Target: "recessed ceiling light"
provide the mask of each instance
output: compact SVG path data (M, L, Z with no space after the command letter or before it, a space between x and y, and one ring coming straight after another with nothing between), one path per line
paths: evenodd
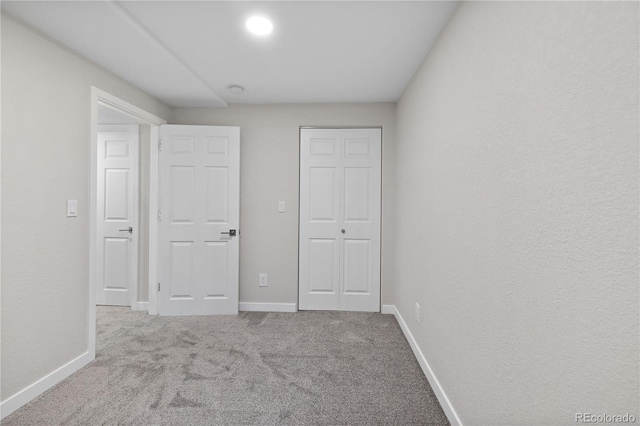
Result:
M266 18L259 16L254 16L246 19L246 28L252 33L256 35L262 36L267 35L271 33L273 29L273 25L271 21Z
M244 88L242 86L236 85L232 85L228 86L229 91L233 94L239 95L243 93L244 92Z

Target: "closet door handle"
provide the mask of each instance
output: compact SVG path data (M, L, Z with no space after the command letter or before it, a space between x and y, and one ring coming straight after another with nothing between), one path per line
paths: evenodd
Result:
M131 226L127 229L121 229L118 231L123 232L129 232L131 235L133 231L133 228Z
M231 229L227 232L221 232L221 234L226 235L232 236L236 236L236 231L235 229Z

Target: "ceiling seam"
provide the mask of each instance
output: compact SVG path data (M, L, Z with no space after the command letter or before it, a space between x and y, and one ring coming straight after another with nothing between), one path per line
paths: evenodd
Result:
M149 30L124 8L120 5L118 1L107 1L110 7L111 7L133 26L145 36L153 43L157 45L170 59L179 64L206 87L210 90L215 100L222 104L222 106L227 107L228 103L205 81L200 76L169 48L163 43Z

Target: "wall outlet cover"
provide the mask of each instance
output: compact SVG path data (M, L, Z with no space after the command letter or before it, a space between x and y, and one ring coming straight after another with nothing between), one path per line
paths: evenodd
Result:
M260 287L264 287L268 286L268 276L266 273L263 273L259 274L259 285Z

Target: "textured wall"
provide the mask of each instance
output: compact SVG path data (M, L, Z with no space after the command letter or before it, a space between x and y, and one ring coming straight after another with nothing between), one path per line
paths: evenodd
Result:
M375 104L311 104L289 105L233 105L224 109L175 109L171 123L180 124L236 125L241 126L241 229L242 237L240 247L240 302L297 303L298 279L298 205L299 183L299 126L383 126L383 204L382 303L391 303L393 264L389 261L393 252L393 234L388 224L393 222L394 175L392 166L395 156L395 104L391 103ZM258 273L269 273L269 287L258 288ZM277 213L278 201L286 201L286 213Z
M75 55L3 15L1 27L2 33L2 135L2 247L1 366L2 372L1 395L4 400L85 352L87 348L87 337L89 217L89 170L91 86L96 86L159 116L168 117L170 108L111 74ZM66 199L77 199L79 212L77 218L65 218L65 203Z
M638 415L639 305L638 247L639 159L638 3L601 2L462 2L398 103L397 140L397 245L394 299L464 424L574 424L576 412ZM419 324L412 318L415 301L421 304L423 320Z

